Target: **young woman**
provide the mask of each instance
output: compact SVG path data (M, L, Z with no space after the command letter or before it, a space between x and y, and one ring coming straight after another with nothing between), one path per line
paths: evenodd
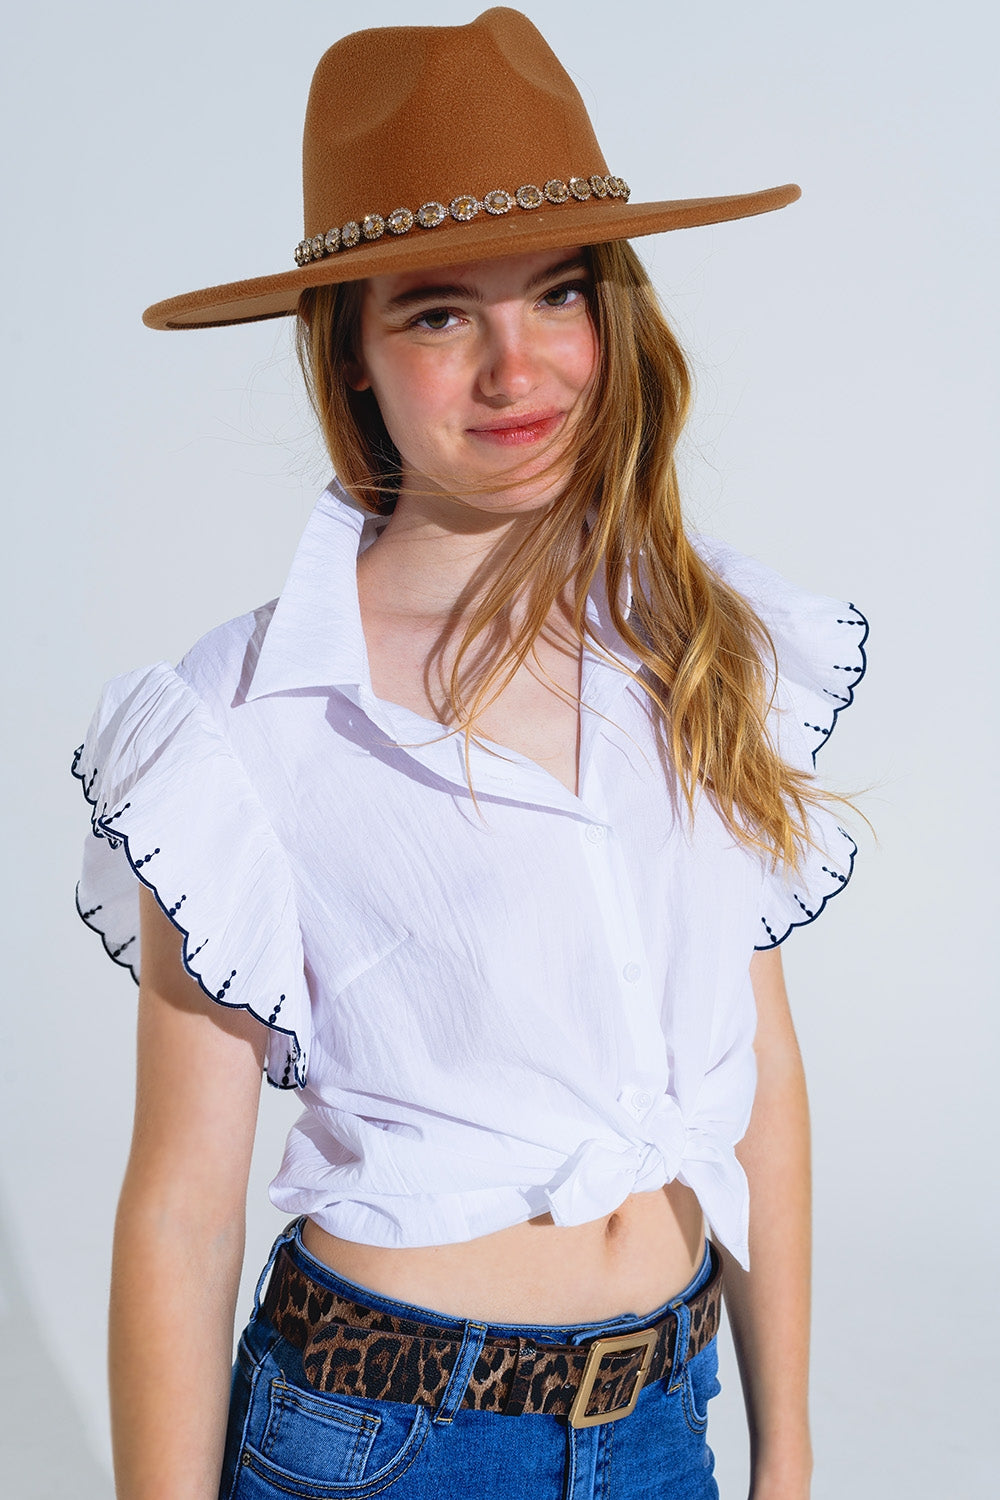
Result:
M205 636L176 669L160 664L109 683L76 767L94 811L79 908L140 981L137 1122L116 1232L110 1333L114 1434L119 1500L249 1500L264 1496L705 1497L717 1494L705 1438L723 1276L747 1396L756 1500L802 1500L811 1473L806 1402L809 1238L808 1130L804 1084L776 946L846 884L855 848L811 780L812 761L863 670L864 619L850 606L803 595L759 565L684 534L672 458L689 401L685 364L627 237L782 207L798 190L631 206L625 182L609 174L577 92L535 28L515 11L491 10L466 27L362 31L331 48L314 79L305 133L306 232L293 271L174 298L145 314L152 327L206 326L296 312L306 378L338 477L319 500L280 600ZM295 1217L266 1265L230 1387L229 1367L248 1169L262 1072L303 1099L271 1197Z

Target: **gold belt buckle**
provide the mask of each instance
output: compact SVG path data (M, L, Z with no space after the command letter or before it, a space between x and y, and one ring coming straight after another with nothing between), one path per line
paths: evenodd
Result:
M633 1410L649 1369L659 1329L653 1328L625 1336L596 1339L590 1347L582 1378L569 1413L569 1424L578 1428L614 1421L626 1416ZM631 1396L627 1404L608 1412L586 1416L586 1410L598 1373L600 1364L605 1354L622 1352L645 1345L642 1363L636 1377Z

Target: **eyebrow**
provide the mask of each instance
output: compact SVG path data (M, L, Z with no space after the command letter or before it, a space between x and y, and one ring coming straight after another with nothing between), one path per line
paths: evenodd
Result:
M434 282L412 288L388 300L380 310L385 314L392 314L421 304L443 302L456 299L480 303L483 299L478 288L459 282L447 283ZM583 259L575 255L544 269L530 278L525 287L526 292L534 291L543 284L570 274L585 272L587 268Z

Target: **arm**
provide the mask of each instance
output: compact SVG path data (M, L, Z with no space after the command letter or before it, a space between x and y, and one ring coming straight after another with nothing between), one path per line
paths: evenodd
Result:
M137 1100L132 1146L116 1220L111 1291L109 1359L116 1482L119 1500L216 1500L225 1433L235 1304L243 1255L246 1188L259 1098L266 1032L246 1011L228 1010L208 999L181 967L179 935L145 889L141 893L142 980L139 996Z
M812 1463L807 1408L808 1380L811 1226L809 1118L803 1069L787 1001L779 950L754 955L751 972L758 1017L755 1041L758 1081L750 1125L736 1152L750 1183L750 1273L724 1251L726 1298L746 1401L751 1445L751 1500L807 1500Z

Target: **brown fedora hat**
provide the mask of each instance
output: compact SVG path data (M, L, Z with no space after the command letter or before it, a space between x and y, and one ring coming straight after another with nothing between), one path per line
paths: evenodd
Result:
M308 287L571 245L593 244L754 215L785 206L799 196L798 186L787 185L740 195L632 204L625 179L610 174L579 92L535 26L517 10L494 7L465 26L406 26L356 31L327 50L315 72L308 102L303 141L304 238L292 253L295 269L188 293L155 304L142 315L147 326L165 329L216 326L271 318L294 313L300 293Z

